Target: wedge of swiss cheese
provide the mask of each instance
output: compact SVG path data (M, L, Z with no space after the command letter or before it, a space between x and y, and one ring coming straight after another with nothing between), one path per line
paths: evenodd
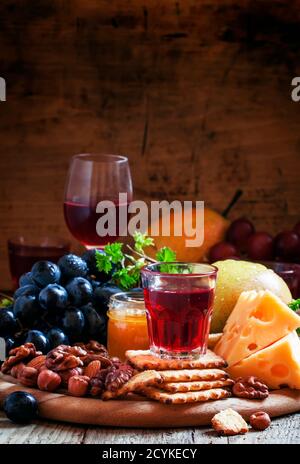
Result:
M227 369L230 376L234 379L238 377L245 377L252 375L258 378L270 388L275 389L285 386L296 389L300 389L300 340L295 331L271 345L252 355Z
M300 317L293 311L274 294L268 290L257 291L252 291L242 292L233 310L226 323L223 336L217 344L214 351L226 360L229 367L272 344L289 334L300 326Z

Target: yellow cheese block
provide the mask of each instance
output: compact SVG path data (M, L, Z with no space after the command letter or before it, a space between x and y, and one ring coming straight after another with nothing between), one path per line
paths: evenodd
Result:
M281 300L278 296L268 290L256 291L252 291L242 292L231 314L228 319L224 329L224 333L222 337L215 347L215 352L226 360L229 366L231 366L282 338L300 326L300 317L285 304Z
M229 375L233 378L244 377L252 375L259 378L263 382L271 389L276 389L285 386L296 389L300 389L300 341L295 331L275 343L256 353L243 360L237 364L227 369Z

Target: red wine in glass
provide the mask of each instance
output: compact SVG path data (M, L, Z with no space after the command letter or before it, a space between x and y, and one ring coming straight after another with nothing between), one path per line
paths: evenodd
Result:
M107 243L111 243L117 240L118 237L122 235L123 230L120 230L119 217L120 209L127 209L126 213L128 214L128 209L129 203L119 204L117 199L113 202L115 206L111 207L112 211L109 211L109 207L104 213L96 213L96 204L89 205L73 202L64 201L64 213L66 222L69 229L77 240L87 247L104 247ZM116 235L112 236L111 235L99 236L96 230L96 226L97 222L104 214L108 215L112 220L116 220Z
M164 290L144 289L145 302L148 313L148 322L150 329L150 343L167 351L178 352L190 352L197 349L202 351L207 342L209 331L214 293L214 289L206 287L187 290L180 289L172 291Z
M103 248L107 243L111 243L115 241L121 236L126 234L124 228L128 226L122 220L122 227L119 221L119 214L125 212L128 221L128 207L132 199L132 181L127 157L116 155L82 154L73 157L71 162L66 185L64 208L65 221L72 235L88 249L93 248ZM113 229L103 230L100 234L97 224L103 215L114 224ZM103 201L110 201L110 206L98 212L97 205Z

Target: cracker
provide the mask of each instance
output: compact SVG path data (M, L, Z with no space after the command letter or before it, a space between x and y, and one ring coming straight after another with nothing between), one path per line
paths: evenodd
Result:
M147 371L141 372L135 375L126 383L116 391L105 391L102 396L102 400L107 400L120 397L123 397L130 393L138 391L146 386L151 385L157 385L163 382L163 380L158 372L151 370Z
M229 374L220 369L185 369L181 370L173 370L159 371L160 374L164 382L177 382L198 381L205 381L224 380L229 378Z
M175 382L165 383L160 386L160 388L171 393L183 392L196 391L200 391L213 389L226 387L230 387L234 384L234 380L228 379L226 380L204 381L180 382Z
M203 402L211 400L217 400L230 397L231 395L230 391L225 389L220 388L201 391L194 392L180 393L171 394L164 391L158 388L152 387L146 387L142 389L141 388L140 393L149 398L166 404L181 404L188 403Z
M209 349L205 355L201 355L198 359L186 359L181 360L173 359L161 359L151 354L150 350L128 350L126 353L126 357L132 366L140 370L155 369L155 370L182 369L198 369L221 368L227 367L225 360L210 350Z
M225 435L234 435L243 434L247 433L249 429L247 424L243 418L239 413L232 409L228 408L216 414L212 419L212 425L215 431L216 431L220 434Z

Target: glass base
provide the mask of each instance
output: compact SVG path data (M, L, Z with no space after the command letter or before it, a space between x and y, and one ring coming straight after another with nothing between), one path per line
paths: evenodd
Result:
M150 349L151 353L156 356L162 359L188 360L193 360L198 359L202 354L203 356L206 352L206 347L198 348L194 350L185 352L183 351L174 351L168 350L154 346L151 346Z

